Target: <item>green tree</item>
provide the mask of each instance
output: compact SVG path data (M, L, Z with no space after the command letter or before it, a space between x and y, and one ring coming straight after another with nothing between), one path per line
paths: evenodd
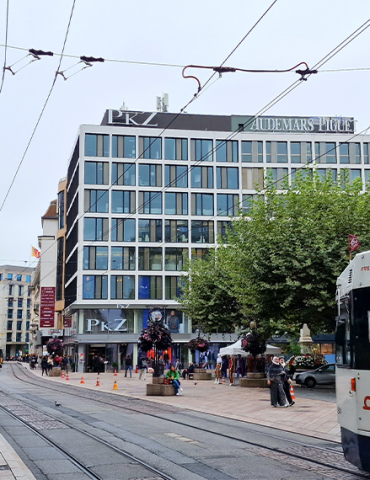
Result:
M206 334L211 334L216 332L223 333L233 331L235 325L240 325L242 322L240 306L230 288L231 276L228 268L223 265L223 259L225 258L213 249L210 249L206 260L200 259L190 262L184 267L187 274L182 276L181 296L178 300L181 302L183 311L192 318L193 326L197 327Z
M335 302L336 278L348 263L348 234L354 234L359 237L362 251L370 247L370 200L368 192L361 192L361 181L350 182L345 171L336 183L329 174L324 179L310 170L296 173L294 185L283 185L283 193L277 191L274 184L258 195L247 218L242 216L233 222L233 228L227 235L228 248L219 252L223 257L223 265L229 269L230 289L240 305L246 326L252 320L257 320L258 332L266 338L277 333L287 333L294 338L304 322L315 332L333 332L336 311Z

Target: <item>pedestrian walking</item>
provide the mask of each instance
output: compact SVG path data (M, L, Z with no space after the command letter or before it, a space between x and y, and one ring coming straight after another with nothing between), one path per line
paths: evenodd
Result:
M53 359L50 357L48 357L47 360L47 366L48 374L50 373L53 367Z
M290 377L290 373L286 367L284 357L280 357L280 364L283 368L283 370L285 374L283 377L283 387L289 406L293 406L295 403L292 398L291 395L290 390L290 386L292 382Z
M229 360L229 370L230 386L234 385L233 384L233 382L235 371L235 364L234 357L231 356Z
M179 395L179 390L182 391L184 390L181 387L180 381L179 378L179 373L176 369L174 365L171 365L170 370L167 372L166 377L166 378L170 379L171 384L174 386L176 395Z
M99 376L102 371L103 371L104 367L104 362L102 357L100 356L95 355L93 361L93 366Z
M221 363L217 363L216 365L215 372L215 384L219 384L222 379Z
M229 364L229 362L227 356L224 356L222 360L222 368L221 366L222 374L222 378L227 378L227 371Z
M65 355L62 360L62 368L67 372L68 372L69 362L68 357Z
M133 363L132 359L130 355L127 355L125 361L125 377L127 377L127 371L131 372L130 373L130 378L132 378L132 369Z
M144 380L146 380L147 366L148 365L147 362L146 358L141 357L140 359L139 357L138 368L140 373L139 374L139 379L140 381L143 375L144 375L143 381Z
M48 376L48 361L46 357L44 355L42 358L41 365L42 371L42 375L43 377L44 373Z
M267 382L270 387L271 400L271 404L274 408L278 406L287 407L290 405L287 402L283 387L283 378L285 373L282 367L279 362L279 357L274 356L272 363L268 370L267 377L268 382Z

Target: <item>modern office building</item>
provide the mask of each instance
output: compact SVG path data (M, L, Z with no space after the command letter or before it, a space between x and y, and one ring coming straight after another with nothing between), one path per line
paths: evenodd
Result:
M4 358L23 356L29 354L30 342L31 301L31 278L34 268L9 265L2 265L0 268L0 355Z
M262 189L268 171L278 185L286 176L293 182L295 173L300 167L315 168L321 176L329 171L335 179L341 168L349 168L350 179L361 178L364 183L369 179L369 136L354 136L354 120L349 118L309 117L301 118L198 115L107 110L100 125L80 125L68 168L66 191L66 233L65 252L60 253L66 261L65 266L64 316L73 318L68 340L74 342L80 370L89 367L93 355L100 354L110 362L120 363L127 352L137 358L137 339L150 314L163 316L173 334L174 346L168 354L186 361L188 356L187 342L196 335L191 320L183 314L177 301L181 272L186 259L203 257L241 207L247 213L257 184ZM215 334L211 339L216 353L223 342L236 339L233 335L226 339Z

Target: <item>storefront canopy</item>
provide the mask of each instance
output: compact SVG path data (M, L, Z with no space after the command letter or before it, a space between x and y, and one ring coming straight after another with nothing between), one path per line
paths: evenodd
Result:
M220 355L223 356L229 355L233 356L240 355L243 357L246 357L251 354L246 352L241 348L241 340L239 340L233 344L226 347L220 349ZM277 355L281 354L281 350L279 347L275 347L271 345L266 345L266 351L265 353L269 355Z

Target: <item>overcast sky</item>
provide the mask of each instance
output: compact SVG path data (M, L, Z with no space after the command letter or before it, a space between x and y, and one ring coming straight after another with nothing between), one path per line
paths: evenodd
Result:
M42 234L40 218L56 196L58 180L66 175L67 163L79 124L99 124L106 109L121 107L123 100L129 109L151 111L156 110L156 96L165 92L169 93L170 112L178 112L196 92L196 82L182 79L181 68L149 66L112 62L106 62L87 69L65 81L59 76L35 136L0 216L0 264L31 262L31 245L37 246L37 236ZM272 2L272 0L197 0L175 1L77 0L65 51L69 55L89 55L106 59L166 63L182 65L193 64L219 65L233 49ZM227 66L257 69L286 69L302 61L312 66L328 53L370 17L370 1L366 0L349 2L345 0L279 0L227 62ZM0 200L1 204L23 154L51 86L60 57L53 56L33 63L14 76L7 70L0 100L0 163ZM319 73L308 80L269 111L270 115L305 115L352 116L357 120L356 130L360 131L370 125L369 92L369 71L360 71ZM187 113L253 115L298 78L295 73L276 75L227 73L187 108ZM10 0L8 46L61 52L73 0ZM370 27L324 66L323 70L369 67ZM0 2L0 45L5 43L6 0ZM7 66L22 58L26 52L8 47ZM62 71L77 61L67 57L62 60ZM0 66L4 61L4 46L0 46ZM200 72L199 77L206 81L210 72Z

